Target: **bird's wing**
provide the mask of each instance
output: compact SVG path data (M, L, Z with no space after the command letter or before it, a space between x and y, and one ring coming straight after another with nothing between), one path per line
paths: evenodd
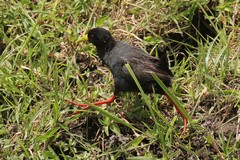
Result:
M155 81L152 76L151 74L154 73L163 81L168 82L170 82L172 77L172 74L170 70L165 68L161 68L161 60L158 60L160 59L148 55L144 53L143 52L143 51L137 48L135 48L130 51L133 53L129 53L130 56L129 56L125 58L122 57L122 59L124 59L125 64L127 63L130 65L139 81L141 81L141 83L147 83ZM124 66L122 67L126 79L132 79L131 75L128 72L127 68Z

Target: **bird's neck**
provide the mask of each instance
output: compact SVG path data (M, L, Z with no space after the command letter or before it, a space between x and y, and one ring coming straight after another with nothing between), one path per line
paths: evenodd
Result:
M103 45L96 46L99 58L100 58L102 61L105 55L106 54L110 52L115 46L116 45L116 41L113 39L109 41L108 42L103 44Z

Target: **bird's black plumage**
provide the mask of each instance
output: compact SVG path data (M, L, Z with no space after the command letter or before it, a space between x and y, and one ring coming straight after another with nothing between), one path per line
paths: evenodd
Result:
M113 95L109 99L92 103L95 105L108 104L113 102L116 95L120 92L137 92L139 91L132 77L126 68L125 64L129 64L133 70L145 93L158 93L163 94L164 92L158 84L157 84L152 76L152 73L155 73L163 82L166 86L171 87L171 80L173 76L169 69L166 55L161 56L161 59L156 58L146 54L143 50L120 41L116 41L111 35L110 32L102 28L93 28L88 33L88 40L96 46L98 55L101 60L108 66L112 73L115 83L115 90ZM183 130L181 136L185 133L187 124L187 119L179 108L166 93L165 95L173 105L174 105L181 116L183 120L184 124ZM76 105L80 107L85 107L84 110L91 108L88 104L80 104L69 100L65 100L69 103ZM80 112L78 111L71 114L73 115L77 114Z
M153 92L162 94L163 91L153 78L151 73L155 73L163 82L166 86L171 87L171 80L173 76L170 70L169 70L165 55L160 59L154 57L147 54L139 48L130 45L120 41L116 41L111 35L110 32L102 28L93 28L88 33L88 38L89 42L96 46L97 50L97 53L99 57L107 66L111 71L113 75L115 88L114 94L116 95L120 92L137 92L139 91L132 77L125 66L125 64L129 64L133 70L145 93L153 93Z

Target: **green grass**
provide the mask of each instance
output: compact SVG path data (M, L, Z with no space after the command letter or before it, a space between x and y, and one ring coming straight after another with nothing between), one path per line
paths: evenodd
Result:
M0 4L0 45L5 42L6 46L0 56L0 159L144 159L240 159L239 154L240 76L240 55L239 44L240 38L239 1L221 1L212 8L217 14L210 12L210 8L205 1L156 1L150 0L134 2L129 0L108 2L100 0L64 1L18 1L10 0ZM182 119L164 96L127 93L121 94L115 102L108 106L104 105L99 108L89 103L111 97L113 90L113 80L110 71L103 67L96 55L95 48L90 44L81 42L77 43L78 38L93 27L102 26L109 28L115 38L137 46L155 54L154 48L160 45L168 45L163 38L169 33L185 33L190 25L189 21L193 18L196 7L209 21L218 36L214 38L194 39L198 46L193 46L186 42L176 42L189 47L188 54L181 62L175 64L170 68L174 74L173 86L169 89L171 95L183 105L191 119L186 132L183 138L179 138L182 127ZM70 113L79 109L66 103L65 99L88 103L93 109L80 112L77 116L69 117ZM178 52L173 49L171 54Z

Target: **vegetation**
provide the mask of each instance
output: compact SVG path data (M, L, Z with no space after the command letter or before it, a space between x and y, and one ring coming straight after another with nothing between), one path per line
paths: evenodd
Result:
M240 1L227 0L213 1L200 0L186 1L168 0L149 0L141 1L127 0L123 1L85 0L74 1L68 0L49 1L23 0L18 1L7 0L0 4L1 9L0 16L0 137L0 159L145 159L240 159L240 133L239 129L240 117L240 50L239 46L240 38ZM76 42L80 36L86 34L89 29L97 26L103 26L109 29L115 38L137 46L156 56L161 55L161 51L168 52L172 71L175 77L173 81L173 87L168 89L181 102L192 119L188 125L187 132L183 137L179 138L182 128L182 121L180 117L165 97L160 95L149 95L129 93L123 94L112 104L85 110L74 116L70 116L71 112L78 110L76 106L69 105L65 99L86 103L108 98L113 94L113 80L110 71L102 65L95 53L95 48L89 43Z

